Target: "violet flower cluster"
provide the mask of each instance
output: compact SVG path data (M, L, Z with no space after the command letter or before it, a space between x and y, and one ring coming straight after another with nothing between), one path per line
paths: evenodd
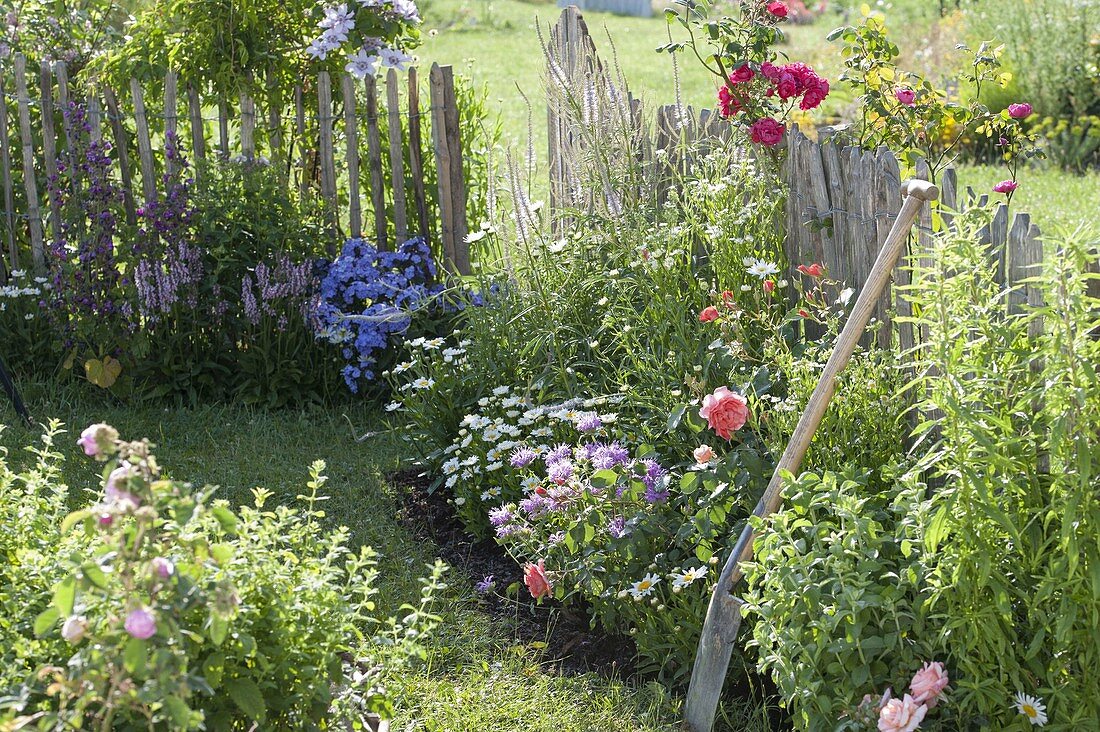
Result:
M393 252L380 251L372 244L362 239L348 240L339 257L329 266L320 286L320 301L317 306L318 336L339 345L346 363L342 371L347 386L354 393L358 391L362 382L374 379L377 356L410 327L413 313L431 306L444 288L433 281L438 273L428 245L420 236L404 242Z

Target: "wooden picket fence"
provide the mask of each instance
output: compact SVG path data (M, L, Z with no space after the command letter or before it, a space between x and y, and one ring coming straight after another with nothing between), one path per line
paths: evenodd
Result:
M790 268L786 279L796 281L796 265L819 261L827 267L831 278L860 291L882 244L901 207L901 167L894 153L886 149L867 151L835 142L827 129L817 142L795 128L786 135L786 153L782 177L790 192L783 222L784 248ZM642 103L625 88L625 81L606 68L596 55L595 44L576 6L564 9L547 42L548 75L576 79L579 86L615 85L630 104L634 153L649 169L645 180L663 200L669 188L690 175L698 160L731 138L731 125L711 110L695 110L688 106L663 105L656 108L652 126L643 120ZM991 224L978 233L997 255L996 279L1012 292L1012 299L1039 304L1038 288L1028 281L1043 260L1043 235L1027 213L1013 213L1003 204L996 207ZM583 136L576 134L570 112L551 102L549 117L550 186L552 208L567 209L578 202L567 199L575 167L585 159ZM988 196L958 190L956 171L948 167L937 175L942 194L934 216L927 206L909 246L909 257L925 268L934 228L952 227L954 215L973 205L987 206ZM897 287L888 290L875 308L875 319L884 325L877 329L878 346L909 350L920 340L904 317L911 315L910 304ZM910 283L910 268L899 265L893 281L902 287ZM928 165L919 163L914 176L929 179Z
M0 73L0 183L3 187L2 236L0 284L12 270L29 266L38 274L46 272L46 249L62 228L58 203L46 194L48 181L58 174L58 161L67 161L74 148L63 114L73 100L85 104L93 141L108 137L127 224L137 226L140 206L157 200L160 178L171 166L164 153L167 135L176 135L196 163L195 174L200 176L206 163L216 160L284 165L288 189L299 199L320 202L330 253L336 253L341 236L361 237L364 232L364 197L372 215L368 237L385 250L417 234L428 239L449 272L460 275L471 273L467 237L465 172L452 67L433 65L427 78L429 109L422 112L421 81L415 68L402 75L390 68L383 83L370 76L362 82L346 74L334 79L325 71L293 88L288 104L263 110L245 93L235 100L203 100L200 89L170 72L154 86L162 95L154 104L142 83L133 78L127 91L105 87L75 88L63 63L42 63L35 83L29 82L26 58L16 54L11 75ZM430 148L424 143L425 124L430 128ZM185 141L180 124L190 126Z

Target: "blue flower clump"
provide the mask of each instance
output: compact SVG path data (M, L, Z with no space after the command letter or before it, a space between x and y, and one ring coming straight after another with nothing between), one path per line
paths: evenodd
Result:
M341 346L343 357L347 362L342 371L345 382L354 394L363 382L373 380L378 356L408 331L415 313L431 306L444 288L435 281L437 270L426 241L419 236L404 242L393 252L381 251L364 239L351 239L346 242L339 257L327 267L320 286L320 301L317 308L318 336Z

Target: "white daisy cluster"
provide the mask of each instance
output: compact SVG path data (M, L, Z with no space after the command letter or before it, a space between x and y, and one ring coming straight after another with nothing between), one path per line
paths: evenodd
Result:
M324 16L319 24L320 35L311 42L306 53L314 58L322 60L348 42L354 35L358 13L364 13L390 21L395 21L411 25L419 24L421 20L415 0L357 0L350 5L346 2L324 7ZM385 39L366 35L355 52L349 54L345 70L350 74L360 79L372 76L381 68L394 68L403 71L412 60L411 56L398 48L387 44Z
M28 320L33 319L37 310L37 300L48 288L48 279L40 277L33 278L33 285L28 280L26 271L17 269L10 272L10 280L8 284L0 286L0 312L8 311L9 305L14 306L23 302L34 306L23 317Z

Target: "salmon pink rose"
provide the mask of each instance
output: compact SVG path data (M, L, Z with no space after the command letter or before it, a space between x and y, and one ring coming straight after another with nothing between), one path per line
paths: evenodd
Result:
M815 262L809 265L798 265L797 270L803 274L815 278L819 278L825 275L825 271L823 265Z
M698 317L699 321L704 323L713 321L718 319L720 316L717 308L713 306L710 306L701 311Z
M748 419L749 413L746 397L730 391L726 386L718 388L711 394L704 397L702 407L699 413L700 417L707 420L709 426L714 432L727 441L732 439L733 433L742 428Z
M914 676L910 685L913 699L917 702L925 704L930 708L934 708L941 693L948 686L949 680L948 675L942 663L938 662L926 663Z
M917 703L912 696L906 694L903 699L894 698L888 701L881 708L877 727L880 732L913 732L917 729L927 713L928 709L926 705Z
M693 450L693 456L697 464L704 465L714 459L715 455L714 451L709 445L701 445Z
M534 599L538 599L552 594L552 586L550 581L545 572L545 561L541 558L537 564L528 563L524 568L524 582Z

